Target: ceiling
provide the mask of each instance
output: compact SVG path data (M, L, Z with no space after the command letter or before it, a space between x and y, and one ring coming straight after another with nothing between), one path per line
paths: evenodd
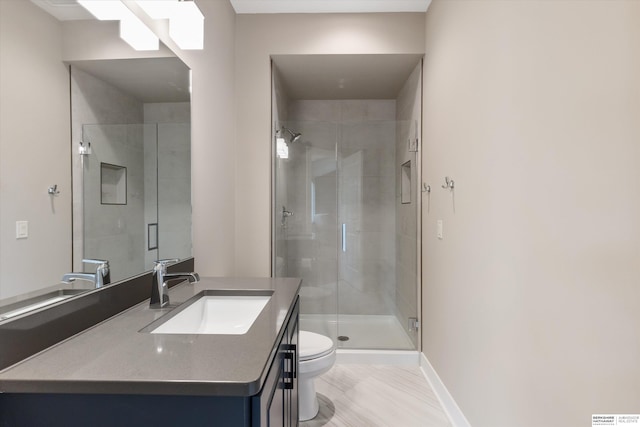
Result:
M145 58L106 60L74 61L73 65L133 96L143 103L168 102L186 102L190 101L189 82L189 68L179 59L174 57L166 58Z
M387 12L425 12L432 0L229 0L238 14L265 13L364 13Z
M30 0L56 18L61 21L69 20L73 20L96 19L90 13L76 2L76 0Z
M396 54L390 55L370 54L358 54L354 55L272 55L273 62L280 73L287 96L291 99L306 99L310 100L329 99L395 99L409 76L421 59L423 55L415 54Z
M282 75L289 98L296 99L394 99L405 81L420 59L420 55L280 55L273 58ZM144 102L160 102L189 100L188 82L183 78L185 65L175 58L164 58L151 60L90 61L74 64L88 72L132 94ZM229 0L237 13L365 13L388 12L425 12L432 0ZM30 0L60 20L95 19L74 0ZM158 66L158 61L164 61L164 65ZM195 0L200 1L219 1L215 0Z
M432 0L229 0L237 13L242 14L271 13L364 13L387 12L425 12ZM74 0L30 0L61 21L68 20L94 19L92 15L82 7ZM218 1L216 0L195 0L199 1Z

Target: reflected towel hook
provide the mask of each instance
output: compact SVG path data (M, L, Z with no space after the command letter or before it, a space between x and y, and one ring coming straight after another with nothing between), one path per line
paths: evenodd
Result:
M80 141L79 144L79 154L82 156L88 156L90 153L91 155L91 144L90 142L86 142Z
M423 192L430 193L431 191L431 186L426 183L423 183L422 193Z
M54 185L48 188L48 194L51 195L56 196L60 194L60 192L57 188L57 184L54 184Z
M443 185L442 186L443 189L447 189L452 190L455 188L454 180L449 178L448 176L445 176L445 184Z

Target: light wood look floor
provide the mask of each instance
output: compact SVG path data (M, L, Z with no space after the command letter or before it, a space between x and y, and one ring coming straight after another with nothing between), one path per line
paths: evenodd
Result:
M383 365L336 364L331 370L316 379L316 388L320 404L320 411L317 417L312 420L300 423L301 427L452 427L423 374L418 367L403 367Z

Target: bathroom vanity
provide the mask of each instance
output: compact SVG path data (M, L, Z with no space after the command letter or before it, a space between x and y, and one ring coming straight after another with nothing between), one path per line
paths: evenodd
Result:
M199 283L175 285L169 292L171 307L162 309L150 309L148 300L1 372L0 379L0 423L3 427L20 426L201 426L297 426L297 380L298 294L301 280L286 278L203 278ZM237 333L230 329L184 333L180 330L167 333L157 327L174 324L186 325L180 318L199 298L208 296L269 297L245 333Z

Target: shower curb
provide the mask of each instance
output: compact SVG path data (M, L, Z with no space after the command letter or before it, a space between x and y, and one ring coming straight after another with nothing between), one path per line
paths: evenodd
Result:
M336 363L343 364L375 364L401 366L408 366L419 367L419 353L415 351L389 350L360 350L338 349Z

